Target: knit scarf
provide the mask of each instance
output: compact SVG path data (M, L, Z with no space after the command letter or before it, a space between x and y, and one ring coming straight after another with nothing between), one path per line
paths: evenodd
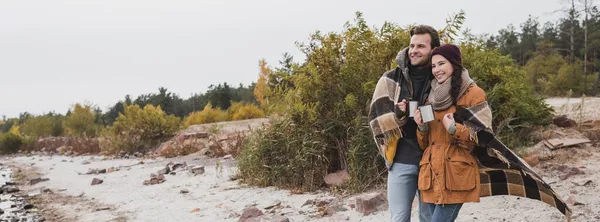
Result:
M433 110L438 111L445 110L449 108L453 104L453 100L450 92L452 84L452 79L451 77L441 84L434 80L431 83L432 88L428 98L429 101L432 105ZM464 94L469 87L474 81L470 77L467 70L463 69L461 74L462 78L462 82L460 86L459 96L458 96L457 100Z

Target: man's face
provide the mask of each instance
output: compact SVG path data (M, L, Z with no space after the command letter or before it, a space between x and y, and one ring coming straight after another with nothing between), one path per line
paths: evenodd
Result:
M411 37L410 41L409 50L409 56L411 65L416 66L429 64L432 50L431 45L431 36L428 34L416 34Z

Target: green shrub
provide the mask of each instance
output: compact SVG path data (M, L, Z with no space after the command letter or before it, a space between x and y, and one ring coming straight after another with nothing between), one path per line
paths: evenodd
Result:
M101 143L101 149L104 153L111 154L116 154L122 151L130 153L135 152L144 152L156 147L163 142L175 135L180 128L180 119L173 115L167 115L159 106L147 105L142 109L137 105L127 105L124 111L116 120L111 127L107 128L103 133L105 138Z
M91 106L87 105L75 104L72 111L69 116L67 116L64 122L64 125L68 134L74 136L84 136L95 137L101 129L100 125L95 124L96 116Z
M19 151L20 147L26 143L26 141L22 136L12 133L1 133L0 136L0 153L5 154L10 154L15 153Z

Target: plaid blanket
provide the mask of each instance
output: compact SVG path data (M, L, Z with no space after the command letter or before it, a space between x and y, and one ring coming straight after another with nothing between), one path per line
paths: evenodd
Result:
M567 217L568 222L571 218L571 211L565 203L552 189L526 162L513 152L494 136L491 130L491 110L486 102L469 108L459 109L454 115L456 122L461 123L468 127L470 131L472 139L477 139L479 147L474 149L474 153L478 161L480 170L481 197L501 195L510 195L524 197L542 201L556 208Z
M373 137L379 149L379 153L384 159L387 167L389 168L393 161L396 150L397 141L402 137L401 127L405 125L407 119L406 115L402 115L401 111L395 106L396 102L399 99L401 90L401 83L397 81L404 79L400 76L407 71L401 71L400 68L396 68L396 70L385 73L378 81L373 95L369 109L369 114L368 118Z

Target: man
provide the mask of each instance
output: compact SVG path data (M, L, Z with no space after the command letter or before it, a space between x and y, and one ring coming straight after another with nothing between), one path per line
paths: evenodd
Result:
M400 51L396 59L398 67L383 74L376 87L371 104L369 116L370 126L377 144L388 168L388 193L389 209L394 222L410 221L412 204L417 192L419 165L422 155L422 151L419 147L416 137L417 125L412 117L408 117L408 101L418 101L419 105L423 105L431 88L430 83L433 77L431 70L431 53L434 48L440 46L439 35L434 28L424 25L414 26L410 31L411 38L409 47Z

